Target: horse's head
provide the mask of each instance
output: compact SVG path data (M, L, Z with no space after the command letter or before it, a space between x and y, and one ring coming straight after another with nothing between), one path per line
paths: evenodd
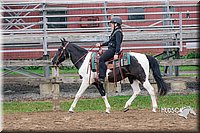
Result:
M57 66L61 63L66 59L69 58L69 54L67 48L67 47L69 43L70 42L66 41L63 37L63 39L60 39L62 43L62 44L58 49L58 50L55 54L52 60L52 64L54 65L58 65Z

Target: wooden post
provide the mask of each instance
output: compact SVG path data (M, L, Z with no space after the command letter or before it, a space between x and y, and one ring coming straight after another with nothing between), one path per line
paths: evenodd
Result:
M178 48L175 52L175 58L178 59L180 58L180 55L179 50ZM175 76L179 76L179 66L175 66L175 71L174 69L175 73Z
M59 102L60 104L59 99L60 92L59 83L60 83L59 76L60 76L59 73L59 67L52 67L52 77L55 78L55 81L53 81L52 88L52 97L53 107L53 111L61 110L60 109Z
M59 87L59 83L53 83L52 86L52 96L53 110L54 111L60 110L60 106L59 103L60 105L59 97L60 91Z
M59 103L60 88L59 84L62 82L59 77L59 68L57 67L52 67L52 78L48 79L45 83L40 84L40 93L41 97L52 97L53 111L61 110L60 109Z
M52 66L52 77L55 78L60 76L59 73L59 67L54 66L53 68Z
M48 81L49 82L45 83L40 84L40 96L42 97L46 97L50 98L50 97L52 98L53 110L54 111L56 111L60 109L59 104L59 100L60 90L59 83L62 81L56 81L58 80L54 81L50 81L52 80Z

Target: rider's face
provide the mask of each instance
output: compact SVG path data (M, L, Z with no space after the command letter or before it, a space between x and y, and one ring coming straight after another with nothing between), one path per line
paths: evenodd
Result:
M110 23L110 26L112 30L113 30L115 26L114 27L115 24L114 23Z

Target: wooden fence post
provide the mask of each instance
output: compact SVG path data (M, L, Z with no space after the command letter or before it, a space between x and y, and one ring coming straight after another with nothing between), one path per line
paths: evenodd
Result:
M40 93L41 97L52 97L53 111L61 110L60 109L59 103L60 88L59 84L62 82L60 78L59 77L59 68L57 67L52 67L52 78L48 79L47 80L45 83L40 84Z

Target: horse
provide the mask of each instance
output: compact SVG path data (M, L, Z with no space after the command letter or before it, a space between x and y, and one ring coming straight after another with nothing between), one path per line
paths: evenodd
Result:
M151 69L153 73L153 76L157 84L158 88L158 92L161 96L166 94L168 90L164 81L163 81L157 60L152 56L147 55L139 53L131 52L128 53L131 55L130 60L130 65L122 66L120 71L118 67L115 70L116 77L116 81L121 81L123 76L123 78L128 78L129 81L133 90L133 93L129 100L126 103L124 107L124 112L128 111L131 104L136 97L140 92L141 91L139 85L140 83L147 90L150 95L153 109L151 110L155 113L158 106L157 105L156 96L153 88L148 79L150 70ZM95 79L98 77L98 73L96 72L91 71L91 67L89 66L92 52L80 47L79 46L75 44L65 40L65 38L61 39L60 38L62 46L60 46L52 59L52 65L57 66L67 59L70 58L75 67L78 69L78 72L82 81L81 85L78 91L75 96L75 98L68 111L68 112L73 113L77 103L81 96L90 85L95 85L104 101L106 107L106 111L105 112L109 114L111 106L110 105L107 98L107 94L105 91L104 87L100 86L97 80ZM114 75L112 71L111 70L107 70L106 78L107 78L109 82L114 82ZM124 74L123 75L122 77L120 73Z

